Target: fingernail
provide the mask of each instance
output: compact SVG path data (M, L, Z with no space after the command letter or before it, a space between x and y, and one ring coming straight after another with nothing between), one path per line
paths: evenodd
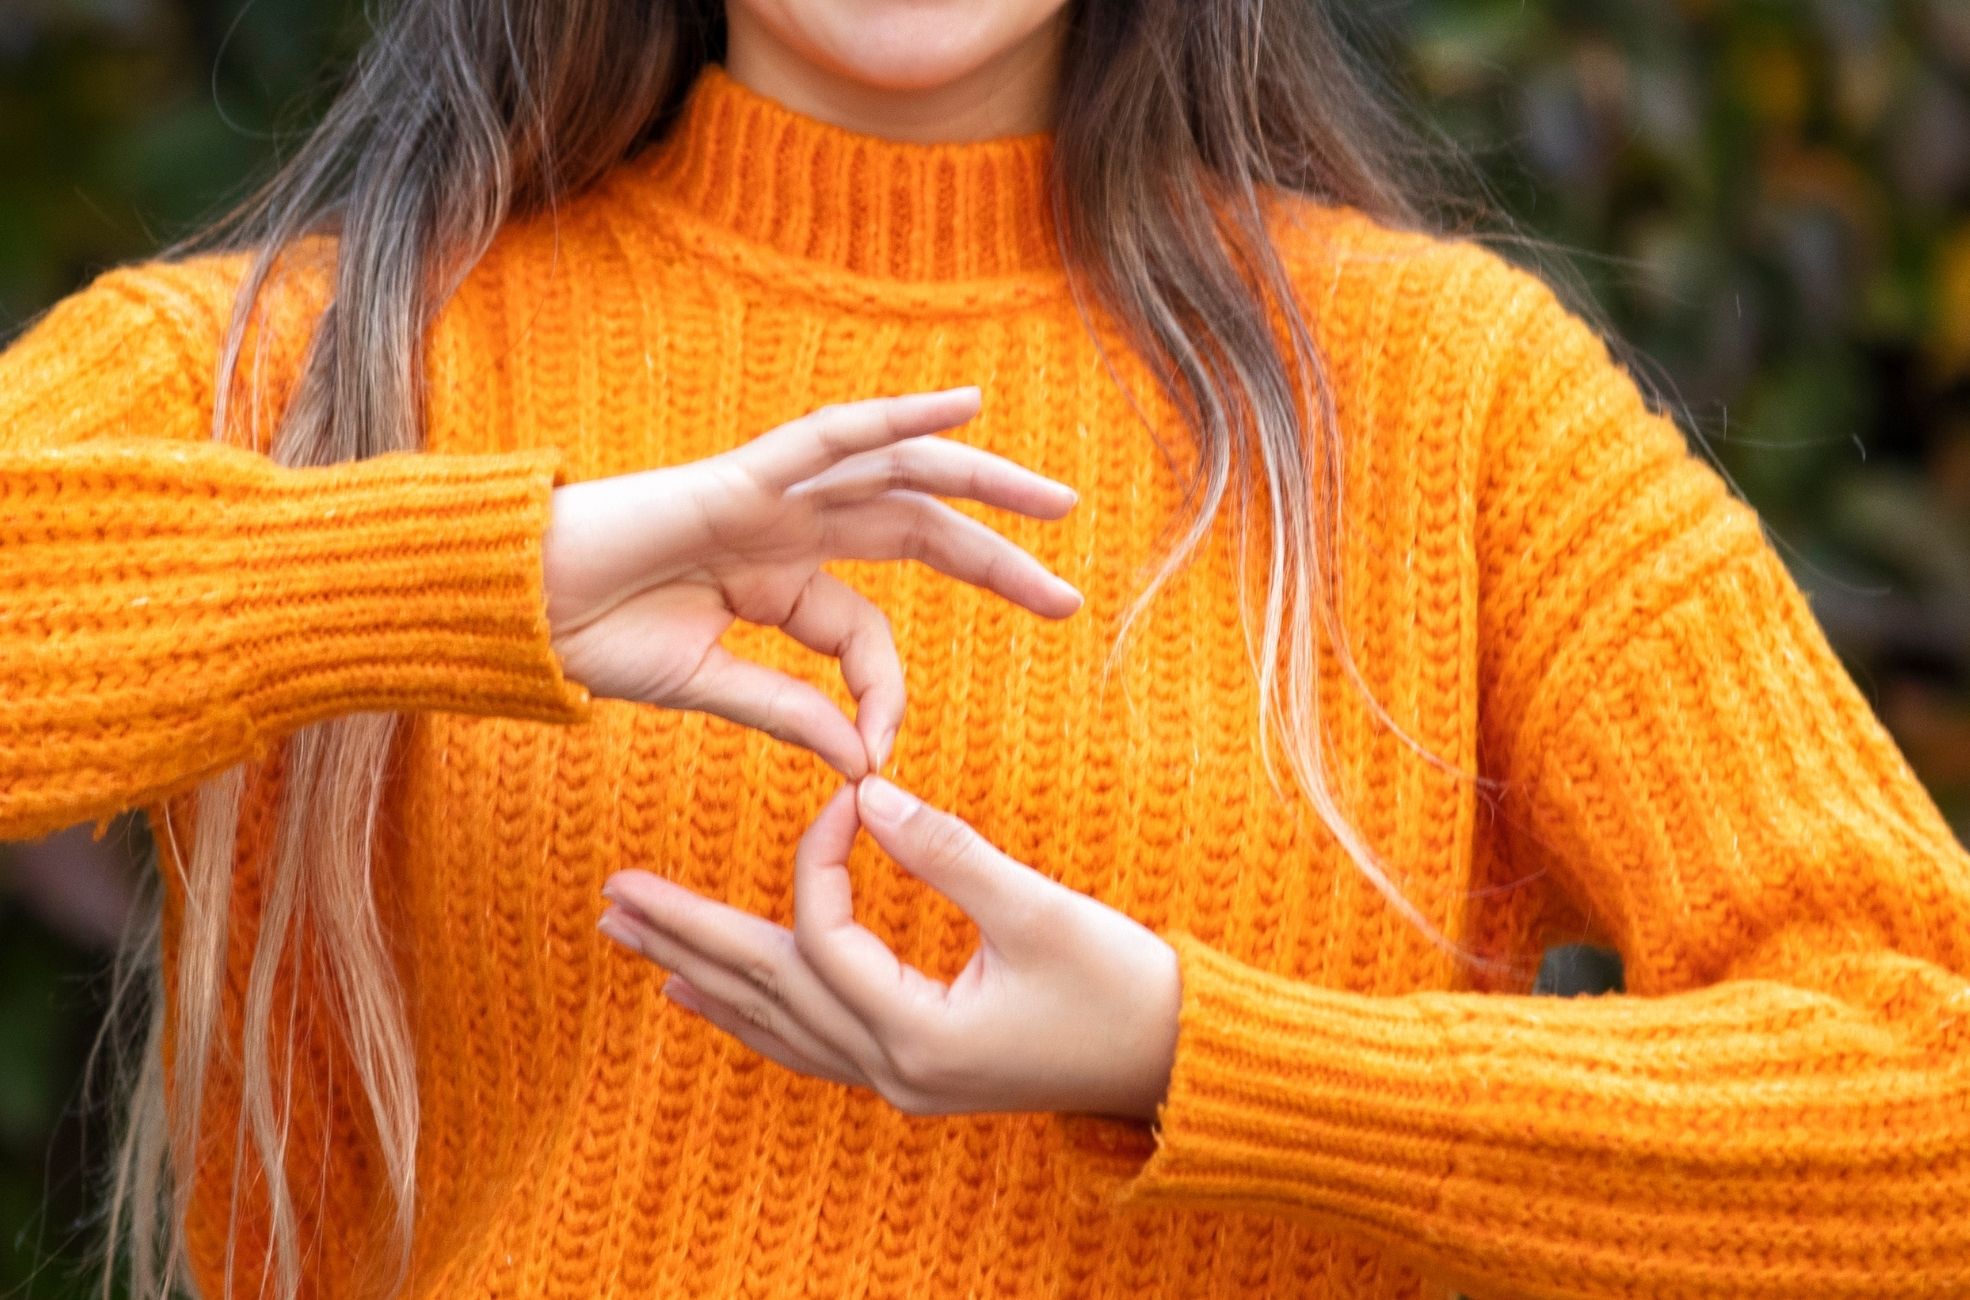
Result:
M603 922L615 916L619 925L626 925L628 921L647 922L644 913L619 893L605 887L601 894L610 905L603 915Z
M626 896L622 884L623 873L619 872L606 879L600 890L601 895L612 902L625 907L631 907L626 901Z
M601 896L621 910L625 915L641 923L649 924L649 912L641 903L631 896L617 879L611 877L600 889ZM678 887L671 881L661 876L647 875L633 882L640 892L659 896Z
M900 823L913 811L919 801L892 783L880 777L869 777L859 784L858 791L862 811L866 820L890 824Z
M663 997L690 1012L701 1013L702 1007L693 988L679 977L673 975L661 987L660 992Z
M610 939L626 947L635 947L627 925L620 912L612 908L603 913L597 923L598 930Z
M879 769L886 766L892 753L897 731L892 727L886 731L878 747L878 756L876 766Z

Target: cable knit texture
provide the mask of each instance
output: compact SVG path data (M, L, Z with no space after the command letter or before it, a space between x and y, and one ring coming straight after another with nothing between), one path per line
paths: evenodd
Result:
M1497 966L1462 970L1381 898L1301 801L1268 781L1237 607L1232 529L1223 526L1108 663L1116 628L1179 501L1180 423L1105 315L1078 311L1049 225L1047 136L932 148L856 136L780 108L710 69L672 131L551 218L512 224L439 317L428 346L428 449L324 469L276 467L251 433L211 440L211 372L239 257L120 267L56 307L0 359L0 834L21 838L142 805L161 840L172 918L197 779L248 761L226 999L235 1049L221 1055L190 1228L201 1286L220 1295L241 998L286 731L352 709L411 713L389 789L378 879L400 946L422 1089L415 1296L1415 1296L1744 1297L1970 1294L1970 863L1834 655L1754 519L1543 282L1471 242L1393 231L1340 206L1281 204L1279 238L1325 349L1346 444L1340 593L1351 650L1401 736L1335 671L1321 689L1344 800L1418 908ZM656 996L663 974L595 933L604 876L633 865L786 922L794 843L835 782L813 756L716 719L601 698L562 678L545 629L538 554L553 485L705 457L829 401L977 382L985 410L957 434L1073 484L1083 499L1064 524L992 519L1088 593L1087 609L1053 625L913 566L839 565L891 614L913 694L894 774L1025 862L1140 919L1178 944L1184 991L1174 1081L1156 1126L1037 1115L905 1118L869 1094L789 1075ZM305 980L294 1130L312 1296L353 1294L381 1189L354 1082ZM975 939L966 921L862 842L851 864L861 917L924 970L953 974ZM1585 937L1624 951L1631 995L1566 1001L1526 995L1542 947ZM253 354L276 385L297 365L320 290L303 274L256 328ZM841 688L820 659L746 627L733 648ZM254 1293L260 1228L250 1193L235 1285Z

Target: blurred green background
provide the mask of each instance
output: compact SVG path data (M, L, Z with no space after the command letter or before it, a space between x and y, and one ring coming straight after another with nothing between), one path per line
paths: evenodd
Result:
M1571 270L1769 524L1843 655L1961 834L1970 824L1970 5L1960 0L1618 1L1526 5L1520 0L1395 0L1371 20L1430 118L1474 157L1500 207L1567 250ZM309 119L361 28L350 0L0 0L0 338L103 266L144 255L211 215ZM88 1227L83 1138L99 1154L105 1126L81 1107L76 1081L105 993L103 946L120 910L143 828L126 819L99 845L78 832L0 852L0 1295L80 1296L74 1268Z

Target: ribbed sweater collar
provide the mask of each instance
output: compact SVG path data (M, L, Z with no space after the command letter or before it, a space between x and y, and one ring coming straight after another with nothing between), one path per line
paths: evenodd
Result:
M745 243L765 246L785 255L859 275L918 282L1000 279L1057 271L1060 265L1047 191L1053 139L1047 132L964 143L921 144L854 132L795 111L741 84L714 63L701 72L668 133L630 164L631 182L651 197Z

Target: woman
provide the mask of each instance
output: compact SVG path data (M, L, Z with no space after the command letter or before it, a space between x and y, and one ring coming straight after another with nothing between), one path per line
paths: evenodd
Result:
M799 0L422 0L381 30L324 127L212 251L113 271L55 309L0 362L8 740L0 831L17 837L144 804L160 840L159 1029L147 1048L114 1199L143 1293L485 1295L1941 1295L1970 1289L1970 863L1835 658L1754 520L1541 282L1472 243L1424 231L1388 166L1398 149L1313 6L1008 0L994 6ZM1634 996L1561 1002L1524 996L1541 947L1584 934L1619 946ZM800 647L841 660L844 694Z

